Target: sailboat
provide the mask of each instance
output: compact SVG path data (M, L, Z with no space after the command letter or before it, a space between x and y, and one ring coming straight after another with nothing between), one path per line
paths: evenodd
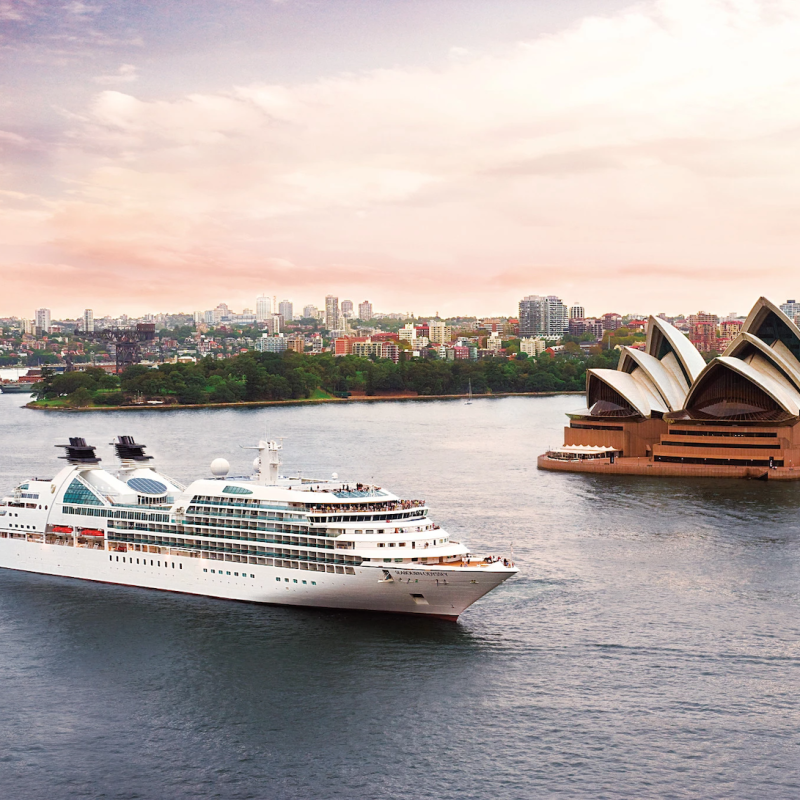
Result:
M472 394L471 379L469 379L468 392L468 398L466 402L467 405L472 404Z

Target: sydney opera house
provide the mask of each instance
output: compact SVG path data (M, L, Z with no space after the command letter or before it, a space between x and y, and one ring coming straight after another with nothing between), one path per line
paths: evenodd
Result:
M645 350L622 348L617 369L590 369L587 374L587 409L569 415L564 447L548 451L537 460L539 468L565 471L636 475L752 477L763 479L800 480L800 329L774 304L762 297L751 311L737 337L722 355L707 363L684 334L660 318L650 316Z

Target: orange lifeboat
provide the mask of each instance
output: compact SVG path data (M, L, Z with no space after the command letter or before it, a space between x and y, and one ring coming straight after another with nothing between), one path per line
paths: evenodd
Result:
M59 533L70 534L73 532L73 528L69 526L58 525L54 525L52 529L53 533Z
M79 535L84 536L89 536L102 537L104 536L104 532L100 530L96 529L82 529Z

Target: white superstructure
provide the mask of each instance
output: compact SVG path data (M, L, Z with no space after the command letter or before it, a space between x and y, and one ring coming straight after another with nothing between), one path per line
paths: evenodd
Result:
M53 479L29 479L0 503L0 567L106 582L255 602L408 613L455 619L470 605L518 571L510 561L496 557L477 558L430 519L424 501L405 500L380 487L342 481L280 476L279 443L259 441L253 477L227 478L228 462L216 458L211 467L214 477L198 480L185 487L157 471L132 437L119 437L114 444L120 465L114 473L101 468L94 447L77 438L65 445L67 465Z

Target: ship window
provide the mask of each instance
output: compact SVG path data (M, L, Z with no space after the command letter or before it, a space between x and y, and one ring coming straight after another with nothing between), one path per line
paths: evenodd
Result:
M287 578L283 579L286 581L284 582L289 582L289 579Z
M293 583L296 583L294 584L298 583L298 580L297 579L293 579Z
M160 561L158 561L158 565L160 568Z
M98 506L103 505L94 493L77 478L73 479L65 494L63 500L66 503L73 503Z
M305 585L308 583L306 582L308 581L304 580L301 582Z
M316 582L314 581L311 582L312 585L316 585Z
M231 574L230 571L227 571L226 574L229 575Z
M182 569L182 564L179 564L179 568Z
M116 560L118 563L119 559L119 556L116 556Z
M111 561L113 560L113 556L109 556L109 560Z
M253 574L250 575L251 578L255 578L255 575Z
M238 572L234 572L234 576L237 576L238 578L239 574Z
M172 569L173 568L175 568L175 564L173 561L171 564Z

